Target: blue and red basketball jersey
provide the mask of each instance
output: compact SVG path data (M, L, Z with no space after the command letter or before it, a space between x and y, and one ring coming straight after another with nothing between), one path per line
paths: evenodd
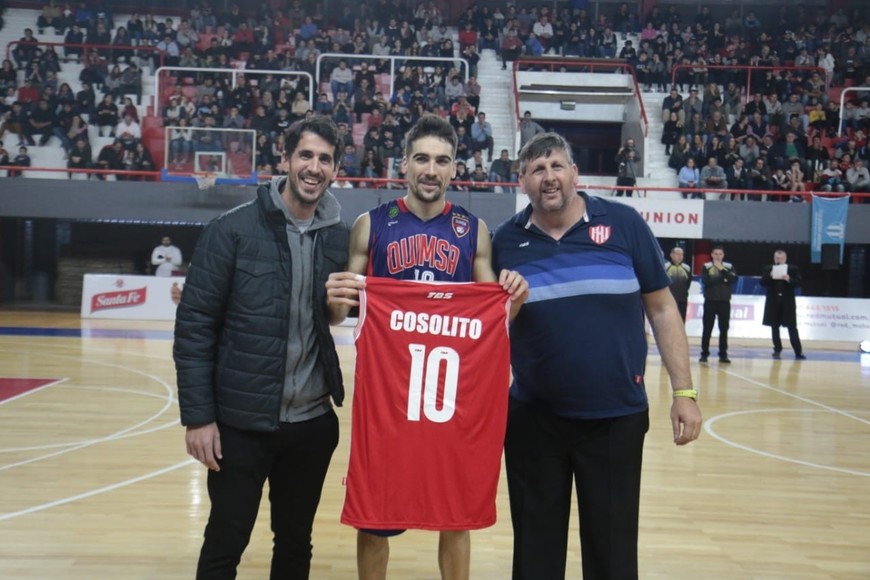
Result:
M371 228L369 243L369 258L367 275L407 280L469 282L473 280L473 266L478 234L478 219L461 207L448 202L440 215L428 220L422 220L408 209L402 198L384 204L370 211Z

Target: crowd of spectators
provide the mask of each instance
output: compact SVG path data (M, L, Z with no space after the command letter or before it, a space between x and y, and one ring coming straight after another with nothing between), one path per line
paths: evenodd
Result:
M318 4L307 10L296 0L283 11L263 3L253 12L243 12L237 4L220 14L203 1L187 17L159 19L145 13L116 18L104 1L97 8L62 6L51 0L35 22L39 37L62 36L66 44L58 52L27 29L1 70L3 132L17 134L22 145L42 145L55 136L66 150L69 166L154 167L154 161L136 153L142 141L134 100L141 96L142 68L162 64L199 70L178 73L174 88L159 97L162 122L171 129L170 163L187 164L195 150L229 146L225 139L199 136L202 128L255 128L255 169L264 174L281 173L281 132L295 119L313 114L330 115L343 131L341 175L362 180L385 176L401 155L405 130L427 111L449 118L459 134L460 180L501 181L516 174L493 161L493 129L480 109L480 86L475 77L481 49L496 49L504 62L544 54L623 59L633 64L640 82L648 90L664 91L675 77L674 87L663 103L664 144L675 172L698 173L697 186L737 189L784 189L799 198L805 188L863 190L859 160L868 161L867 137L870 132L870 93L848 100L843 112L830 96L832 86L870 86L870 26L864 15L797 6L764 23L750 10L741 17L736 10L723 21L714 19L706 5L687 21L676 6L655 7L641 19L634 13L636 5L620 4L613 13L592 17L582 8L518 5L467 8L455 22L447 22L434 2L425 0L410 8L401 0L340 3L334 14L322 15ZM88 162L88 124L116 137L120 150L113 143ZM79 91L57 80L57 74L70 58L82 62ZM304 71L322 80L310 103L307 77L290 74ZM392 69L387 56L398 57L392 83L383 83L382 74ZM261 72L243 76L211 70L227 68ZM317 57L325 52L346 55L324 59L318 72ZM748 76L736 66L760 66ZM819 68L799 70L775 68L793 65ZM833 157L842 176L831 177ZM537 125L524 118L525 131ZM842 118L844 133L836 132Z
M662 16L655 8L645 20L639 53L624 47L620 56L635 64L639 82L648 90L663 90L673 77L674 82L663 101L661 113L664 126L661 140L681 187L735 190L772 190L780 193L766 197L771 201L805 201L808 190L870 192L867 166L870 159L870 92L849 92L842 111L837 97L845 87L870 88L870 19L858 11L848 17L841 10L812 12L800 6L793 10L781 10L778 21L764 23L750 11L742 20L735 12L723 22L714 21L707 8L703 6L693 22L683 22L673 6ZM744 199L761 200L763 196L715 192L719 199ZM701 192L684 196L701 197Z

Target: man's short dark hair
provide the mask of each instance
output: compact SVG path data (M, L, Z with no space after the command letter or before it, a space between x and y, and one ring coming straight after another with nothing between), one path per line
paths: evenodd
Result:
M285 134L285 156L290 157L297 147L302 137L303 133L308 132L315 134L331 145L334 149L333 154L334 161L337 165L340 154L338 135L338 130L335 124L329 117L317 115L307 118L301 119L291 124Z
M458 139L455 131L450 123L444 119L434 114L424 114L420 118L408 132L406 139L405 152L406 156L410 155L413 147L413 143L422 138L432 136L443 140L450 144L454 155L456 151L458 143Z
M541 157L548 157L556 151L564 151L569 163L573 165L573 153L571 148L567 141L560 135L554 132L538 133L524 145L518 154L519 162L519 173L524 175L527 164L532 161Z

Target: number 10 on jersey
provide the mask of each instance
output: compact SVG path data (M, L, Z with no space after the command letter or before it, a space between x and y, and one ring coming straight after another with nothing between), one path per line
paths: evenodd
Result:
M454 349L447 347L435 347L427 354L425 345L417 344L410 344L409 349L411 356L407 416L409 421L420 421L421 406L426 419L436 423L445 423L453 417L455 410L460 360L459 355ZM444 382L441 408L437 408L437 399L442 362L444 366Z

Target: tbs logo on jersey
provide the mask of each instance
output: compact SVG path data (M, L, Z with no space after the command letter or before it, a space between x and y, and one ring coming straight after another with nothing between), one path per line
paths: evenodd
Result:
M457 215L453 215L451 222L452 228L455 234L458 238L462 238L469 232L470 228L470 221L467 216Z
M590 238L595 244L600 245L604 244L609 238L611 234L611 226L600 225L592 227L588 229Z

